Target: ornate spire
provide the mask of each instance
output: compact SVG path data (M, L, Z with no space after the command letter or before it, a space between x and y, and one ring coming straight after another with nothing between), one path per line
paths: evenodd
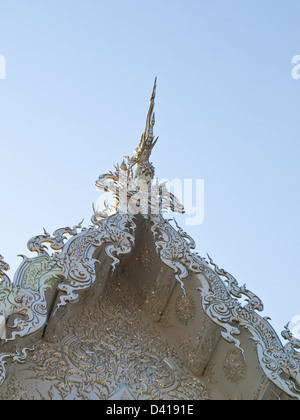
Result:
M136 176L147 173L152 179L154 175L154 168L152 164L150 164L149 159L153 149L158 139L158 137L155 139L153 132L153 128L155 124L155 115L154 111L156 94L157 80L156 76L150 102L149 110L147 115L145 131L142 135L140 143L138 147L135 151L132 158L127 157L128 162L128 166L130 170L136 165L138 167L136 172Z
M146 122L146 126L145 131L142 137L143 138L144 138L146 143L152 144L152 143L154 139L153 132L153 128L155 124L155 115L154 111L156 94L157 80L157 76L155 79L152 95L150 100L150 104ZM154 143L153 146L151 147L154 147Z

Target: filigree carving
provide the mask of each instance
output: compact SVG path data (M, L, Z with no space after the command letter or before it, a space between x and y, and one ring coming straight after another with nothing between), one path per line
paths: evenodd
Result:
M145 303L144 308L146 314L154 321L164 323L164 325L170 325L170 322L168 320L168 314L171 312L166 308L171 295L175 286L175 280L173 275L166 271L162 267L151 287L147 290Z
M157 253L163 262L175 272L175 278L180 284L184 294L186 293L185 291L183 279L187 277L189 273L188 269L192 261L192 257L189 246L184 237L183 237L160 215L156 216L152 216L152 223L153 221L152 231L154 236Z
M145 245L142 249L139 255L138 260L143 268L146 272L151 272L153 268L154 260L154 256L150 249Z
M196 337L191 337L190 335L187 339L183 340L180 340L180 348L185 358L186 363L190 366L194 364L198 353L200 344L203 339L205 332L204 328L203 327L199 333L198 333Z
M3 277L0 286L0 313L6 318L13 314L19 314L20 318L16 316L13 325L8 326L11 336L4 342L13 341L18 337L23 337L29 334L33 334L44 326L48 316L45 294L46 290L58 283L61 271L53 260L49 256L43 255L34 259L23 258L23 262L18 270L15 281L12 284L7 276Z
M277 386L290 396L294 398L300 399L299 384L299 363L295 355L287 352L283 347L276 333L266 319L261 317L256 311L263 311L263 305L261 300L244 286L240 287L236 279L224 270L220 270L212 261L213 271L208 263L192 251L181 230L177 231L161 216L152 217L153 224L152 229L158 254L163 262L175 271L175 278L179 281L184 292L184 279L188 277L189 273L201 274L202 287L197 289L202 294L202 307L211 320L223 329L221 333L224 339L235 346L244 356L244 351L237 337L241 332L240 327L248 329L252 336L254 342L257 346L257 352L261 367L267 377ZM287 380L283 378L282 373L290 374L292 379ZM244 307L241 299L244 295L248 303ZM226 278L227 285L222 281L221 276Z
M188 367L194 374L198 376L202 376L207 367L209 361L216 347L219 340L220 334L219 329L206 318L203 322L201 327L197 335L190 335L185 339L180 341L180 347L182 354L183 359Z
M231 295L237 298L242 298L242 296L246 296L246 301L249 303L245 307L246 310L252 312L256 310L262 312L264 308L263 302L253 293L246 288L246 285L240 287L236 279L230 274L223 269L219 269L219 268L208 255L209 260L211 265L215 267L215 272L219 275L225 277L228 285L228 290Z
M8 277L5 272L9 271L10 267L4 260L4 259L0 254L0 315L6 315L9 311L12 312L13 307L15 304L15 292L16 294L15 288Z
M105 244L105 249L106 253L112 260L111 266L113 273L120 261L119 257L130 252L134 246L135 240L134 232L136 226L131 215L121 215L117 213L101 221L97 229L93 228L86 231L78 235L67 244L62 253L56 256L57 263L61 268L64 274L65 280L57 288L64 293L61 297L56 310L70 302L76 302L79 297L79 293L91 287L96 282L96 275L95 264L100 262L92 258L96 250Z
M193 246L180 229L176 231L171 225L160 216L156 216L151 219L153 232L157 251L161 259L166 265L174 270L175 279L179 281L184 291L183 279L187 277L190 272L201 275L202 282L206 281L201 289L203 308L210 319L223 328L222 335L229 342L234 343L236 347L242 350L239 341L236 337L240 332L241 325L249 330L258 349L258 355L262 369L269 379L289 395L299 399L299 356L295 347L291 349L291 344L284 348L270 324L255 311L262 309L262 303L258 298L244 287L239 287L236 280L225 271L220 269L210 260L214 269L213 271L204 260L190 250ZM58 289L65 292L58 306L63 306L69 302L74 302L78 300L78 292L86 290L94 284L96 278L94 253L97 248L104 245L108 256L112 259L112 267L115 268L119 261L119 256L123 253L129 253L133 246L135 225L131 216L116 214L102 221L97 229L92 228L79 233L72 238L55 257L54 261L66 280L58 284ZM3 268L7 268L2 259L1 273L2 281L2 301L9 301L14 311L26 313L26 319L16 319L12 329L11 340L42 330L48 318L48 312L44 294L37 290L20 291L16 292L5 275ZM36 245L36 250L40 249L40 257L47 257L46 250L42 249L44 241L49 238L40 238ZM22 286L29 286L31 276L24 275L25 270L19 271ZM15 356L13 351L1 357L1 368L4 373L5 361ZM44 266L40 264L30 270L33 276L42 274ZM239 300L242 296L246 296L248 303L244 307ZM221 280L220 276L226 277L227 286ZM283 379L282 373L288 375L291 379ZM27 260L22 264L28 264ZM6 286L7 291L3 292Z
M101 263L96 257L102 248L110 261L111 273L115 272L121 256L131 252L135 243L135 216L139 211L150 223L157 253L163 264L171 269L185 296L185 283L191 273L202 284L197 290L201 295L202 307L209 319L222 328L222 338L235 345L243 356L244 352L238 337L243 328L247 329L256 345L259 363L267 378L289 396L300 400L300 378L299 341L293 338L287 326L283 334L288 343L284 346L267 320L257 313L263 310L262 301L244 286L240 286L233 276L217 266L210 257L208 263L195 252L195 242L176 224L176 229L163 216L163 211L167 209L181 213L185 211L175 196L168 192L164 183L153 182L154 168L149 159L153 148L157 141L153 134L155 121L154 108L156 85L155 81L145 128L140 144L133 155L113 172L100 176L96 185L100 190L113 192L116 202L112 207L94 213L92 227L83 230L81 223L73 228L57 229L52 236L45 231L28 242L29 250L38 254L38 258L30 260L25 257L16 275L16 280L13 285L5 273L9 268L0 255L0 298L1 334L2 338L7 317L13 314L13 325L8 325L11 335L2 345L3 352L0 356L0 386L5 378L5 366L8 360L26 361L27 349L13 348L13 342L22 341L16 339L30 336L36 339L49 320L49 314L70 303L78 302L80 292L89 290L96 283L96 265ZM89 384L78 381L63 382L64 375L60 382L50 386L47 397L59 396L66 399L75 395L88 399L91 388L99 398L110 396L109 383L104 385L93 379ZM176 387L164 394L151 390L151 384L147 385L152 397L166 396L179 399L188 384L198 387L205 394L201 384L195 384L189 379L176 379ZM160 368L166 381L172 371L172 363L161 359L148 359L145 353L144 365L153 364L152 383L156 381L153 376ZM54 369L54 374L60 378L59 364L53 355L39 365L43 372ZM55 291L62 292L56 308L48 308L45 293L50 286ZM101 373L105 368L100 348L92 352L94 359L88 361L95 374L101 364ZM157 304L145 296L156 319L161 320L164 313L163 300L159 298ZM89 355L88 341L83 348L79 343L74 348L74 355L84 350ZM99 288L103 291L108 275L99 276ZM121 389L133 383L128 372L126 385L119 383ZM48 255L46 243L57 253L53 256ZM147 270L151 266L151 260L147 256L145 264ZM142 395L138 389L131 388L138 397ZM183 322L188 322L194 315L188 315ZM112 358L108 360L113 370ZM182 313L191 311L191 306ZM124 210L123 201L127 204ZM83 368L82 375L87 373Z
M53 260L46 254L33 259L23 257L23 261L16 275L15 283L11 283L8 277L2 272L1 276L0 291L0 314L4 316L4 333L2 334L3 342L2 347L4 351L0 356L0 387L6 377L6 371L5 367L9 359L18 361L22 361L26 359L27 349L21 349L6 343L13 343L16 339L32 335L44 328L48 318L48 313L45 293L47 289L58 283L61 271ZM6 326L6 319L13 314L15 318L12 325ZM8 269L8 266L2 263L2 269ZM10 333L7 338L7 331Z
M100 176L96 183L97 189L104 192L108 192L112 193L114 199L114 203L110 208L107 204L104 210L94 209L95 214L92 218L92 223L98 227L101 221L117 211L124 215L129 213L134 215L141 214L145 217L149 217L171 210L176 213L183 214L184 208L176 196L167 190L166 182L160 183L152 181L147 175L147 172L143 171L133 177L125 164L120 167L117 165L115 174L111 172Z
M33 354L28 357L26 367L22 369L23 380L21 389L16 393L16 376L13 375L0 392L1 399L21 399L30 396L31 399L108 399L124 386L133 399L189 399L210 399L209 392L203 382L187 373L174 351L151 326L145 324L138 309L128 291L121 283L115 279L107 288L100 301L96 295L88 307L82 307L76 317L69 317L65 322L65 326L60 337L48 332L47 342L42 342ZM33 373L44 385L33 390L28 385Z
M10 268L8 264L4 261L4 258L1 254L0 257L0 281L4 276L5 278L5 272L9 271Z
M28 241L28 249L32 252L37 252L39 256L46 254L47 246L43 245L46 243L50 244L52 249L56 251L61 250L64 246L67 239L66 234L73 236L77 235L77 229L81 229L83 221L77 225L72 229L68 227L59 229L56 230L52 237L44 228L44 235L40 235L33 238Z
M244 287L239 287L236 280L224 270L220 270L214 263L213 265L217 274L225 275L229 282L229 292L238 297L245 295L248 299L248 304L243 307L241 303L236 299L228 298L227 301L223 301L221 306L215 300L213 296L209 294L204 297L207 312L218 324L224 328L226 332L221 333L228 342L234 343L237 348L241 349L239 341L234 336L240 333L240 329L237 325L241 326L249 330L252 336L253 341L257 346L257 352L261 367L266 376L276 385L292 398L300 399L300 364L298 359L289 347L283 347L276 333L266 318L262 318L255 310L262 310L262 304L259 298ZM222 313L222 323L217 320ZM286 379L283 374L287 374L290 379Z
M152 94L151 96L149 110L147 115L145 132L142 135L140 143L138 147L135 151L132 158L127 157L129 169L130 171L136 164L138 167L137 171L139 175L144 175L152 177L154 176L154 167L149 161L150 156L154 147L157 142L158 138L154 139L153 130L155 123L155 115L154 111L155 103L156 92L157 82L157 77L155 81Z
M146 127L139 144L132 157L126 156L127 164L123 161L121 165L115 165L115 171L100 175L96 183L97 189L104 192L109 192L113 195L114 203L110 208L107 204L104 210L94 209L94 215L91 222L98 227L102 219L104 219L116 211L122 214L141 214L148 218L154 214L159 214L163 211L167 211L171 210L180 214L184 213L184 209L182 205L173 193L169 192L166 186L166 182L161 183L152 181L154 177L155 171L153 164L149 160L152 150L158 139L154 137L153 130L155 123L155 116L154 111L156 91L156 79L155 81L146 122Z
M0 354L0 395L1 393L1 387L3 384L6 378L6 365L8 364L8 360L10 360L14 363L16 363L23 364L26 360L28 356L28 352L32 352L35 350L35 346L31 347L33 348L29 348L15 349L15 351Z
M188 295L188 297L181 293L177 298L175 304L175 312L176 318L178 322L185 326L187 326L191 324L194 320L196 315L196 305L194 300L192 296Z
M236 349L227 352L223 363L223 369L225 376L228 381L237 385L241 383L246 377L247 369L248 369L243 356L242 356L241 352Z

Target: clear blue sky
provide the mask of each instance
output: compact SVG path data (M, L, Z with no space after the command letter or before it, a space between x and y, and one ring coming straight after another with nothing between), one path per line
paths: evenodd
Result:
M299 139L300 80L291 78L292 57L300 54L300 0L209 0L13 0L0 0L0 54L7 59L7 79L0 81L1 196L0 217L0 252L12 267L11 278L19 263L16 254L30 254L26 247L28 239L43 232L43 226L51 233L57 228L76 224L84 217L87 225L92 214L92 204L99 197L94 184L99 175L110 170L137 146L143 129L154 78L158 76L156 111L157 122L155 133L161 137L152 155L158 177L174 178L205 178L205 222L199 227L183 227L196 239L198 252L204 257L207 251L215 261L261 297L265 304L265 314L273 319L272 324L279 333L285 324L300 312L300 275L298 265L300 252Z

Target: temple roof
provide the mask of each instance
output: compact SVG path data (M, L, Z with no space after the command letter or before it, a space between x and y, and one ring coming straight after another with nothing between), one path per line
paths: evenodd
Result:
M166 185L154 180L154 166L149 160L153 148L157 142L154 132L155 116L154 111L157 83L155 79L144 131L139 145L132 156L127 158L111 172L101 175L95 184L99 190L113 194L115 203L102 209L95 209L91 226L84 227L82 222L73 227L57 229L52 236L46 231L28 241L28 250L38 255L32 258L24 257L12 283L7 275L8 266L0 255L0 399L11 398L10 387L23 377L22 388L14 397L60 399L87 396L92 385L94 398L146 398L163 398L220 399L237 398L242 388L244 398L263 399L274 397L300 399L300 342L293 337L287 324L282 336L288 343L284 346L267 319L261 316L263 302L224 269L220 269L210 256L202 257L196 252L194 240L173 220L164 218L164 210L183 214L183 206L175 196L167 191ZM144 367L152 370L152 382L146 379ZM59 363L63 363L68 379L60 371ZM55 360L55 354L60 354L62 362ZM82 378L89 374L91 378L85 383ZM118 334L124 339L115 341ZM120 317L115 317L116 310Z

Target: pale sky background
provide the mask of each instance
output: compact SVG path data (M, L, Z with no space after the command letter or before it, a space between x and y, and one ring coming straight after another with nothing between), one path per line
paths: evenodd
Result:
M21 261L16 254L30 255L26 245L30 237L43 233L43 226L51 233L57 228L76 225L84 216L86 226L90 223L92 204L99 196L94 184L99 175L109 171L138 145L143 130L154 78L158 75L155 133L161 137L152 155L158 178L203 178L205 182L205 221L198 227L181 226L196 239L198 252L204 257L208 252L218 265L231 273L265 302L265 314L272 318L272 324L279 334L287 322L300 313L300 274L298 269L300 252L299 137L300 81L292 78L292 57L300 54L300 0L150 0L0 0L0 52L7 61L7 80L0 80L1 197L0 216L0 252L11 266L11 278Z

